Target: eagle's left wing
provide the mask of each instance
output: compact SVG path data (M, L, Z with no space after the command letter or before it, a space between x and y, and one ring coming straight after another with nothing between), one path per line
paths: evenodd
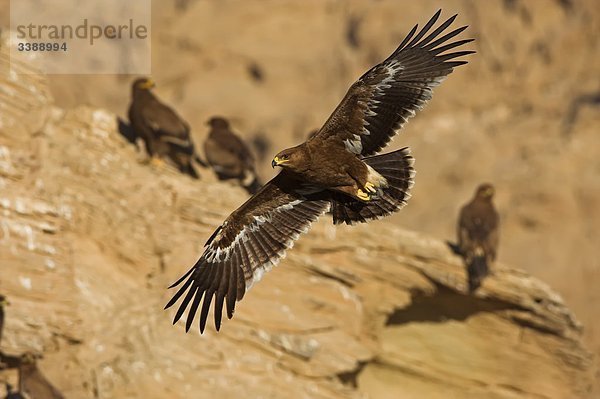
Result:
M267 271L285 256L285 252L301 234L307 231L312 222L329 209L330 203L327 193L321 191L307 194L308 190L283 172L268 183L256 194L229 216L207 241L204 253L192 268L169 288L183 284L164 308L170 307L186 294L179 307L174 318L174 323L178 321L191 303L186 322L186 331L189 330L201 302L200 331L204 331L211 302L215 298L214 315L216 330L220 328L223 306L226 300L227 315L230 319L233 315L235 302L241 300L247 290ZM303 194L298 193L297 189L303 189Z
M362 157L373 155L383 148L403 125L411 117L431 99L433 87L437 86L455 67L467 63L455 58L474 53L470 51L446 52L474 40L470 39L447 42L463 31L465 26L443 34L455 19L456 14L430 33L431 29L439 17L441 9L430 20L417 34L417 25L410 32L395 51L386 60L372 68L351 86L344 98L318 133L310 139L336 143L345 146L347 150Z

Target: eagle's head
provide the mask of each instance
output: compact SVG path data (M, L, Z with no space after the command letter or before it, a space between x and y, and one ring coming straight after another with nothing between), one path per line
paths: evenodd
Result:
M132 86L133 90L133 91L144 90L149 90L155 87L155 83L152 79L148 78L139 78L134 81Z
M495 190L492 184L486 183L479 185L476 191L476 197L482 199L490 200L494 197Z
M298 146L296 147L288 148L278 153L273 159L271 164L273 168L277 166L294 171L301 171L305 166L305 160L306 158L302 146Z

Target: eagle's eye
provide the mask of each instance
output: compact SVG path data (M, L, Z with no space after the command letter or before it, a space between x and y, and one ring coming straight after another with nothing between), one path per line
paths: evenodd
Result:
M289 155L282 155L281 158L283 160L287 160L289 159Z

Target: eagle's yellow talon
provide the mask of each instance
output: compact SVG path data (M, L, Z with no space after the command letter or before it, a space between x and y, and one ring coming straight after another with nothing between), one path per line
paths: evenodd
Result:
M365 185L365 189L369 192L373 193L377 192L377 190L374 184L370 182L367 182Z
M357 191L357 197L363 201L369 201L371 198L369 194L364 192L363 190L359 189Z

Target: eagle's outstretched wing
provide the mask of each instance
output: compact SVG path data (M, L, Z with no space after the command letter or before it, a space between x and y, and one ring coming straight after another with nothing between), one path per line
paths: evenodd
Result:
M399 46L386 60L372 68L351 86L344 98L318 133L311 140L333 141L345 146L350 151L363 157L375 154L387 144L404 123L432 97L432 89L440 83L454 68L468 62L455 59L475 52L473 51L446 52L474 40L468 39L446 43L468 27L464 26L443 34L455 19L456 14L430 33L440 14L440 9L417 34L417 25L412 29Z
M230 319L233 315L235 302L241 300L245 292L285 255L285 252L301 234L307 231L311 223L329 209L330 203L327 192L313 190L314 194L305 194L311 190L289 177L286 173L282 172L268 183L256 194L229 216L207 241L204 253L192 268L169 288L181 286L165 308L172 306L181 297L186 294L179 307L174 318L174 323L178 321L189 306L185 330L189 330L201 302L202 306L200 314L200 332L204 331L211 302L215 298L214 317L216 329L220 328L223 306L226 300L227 315ZM304 194L299 193L300 188Z

